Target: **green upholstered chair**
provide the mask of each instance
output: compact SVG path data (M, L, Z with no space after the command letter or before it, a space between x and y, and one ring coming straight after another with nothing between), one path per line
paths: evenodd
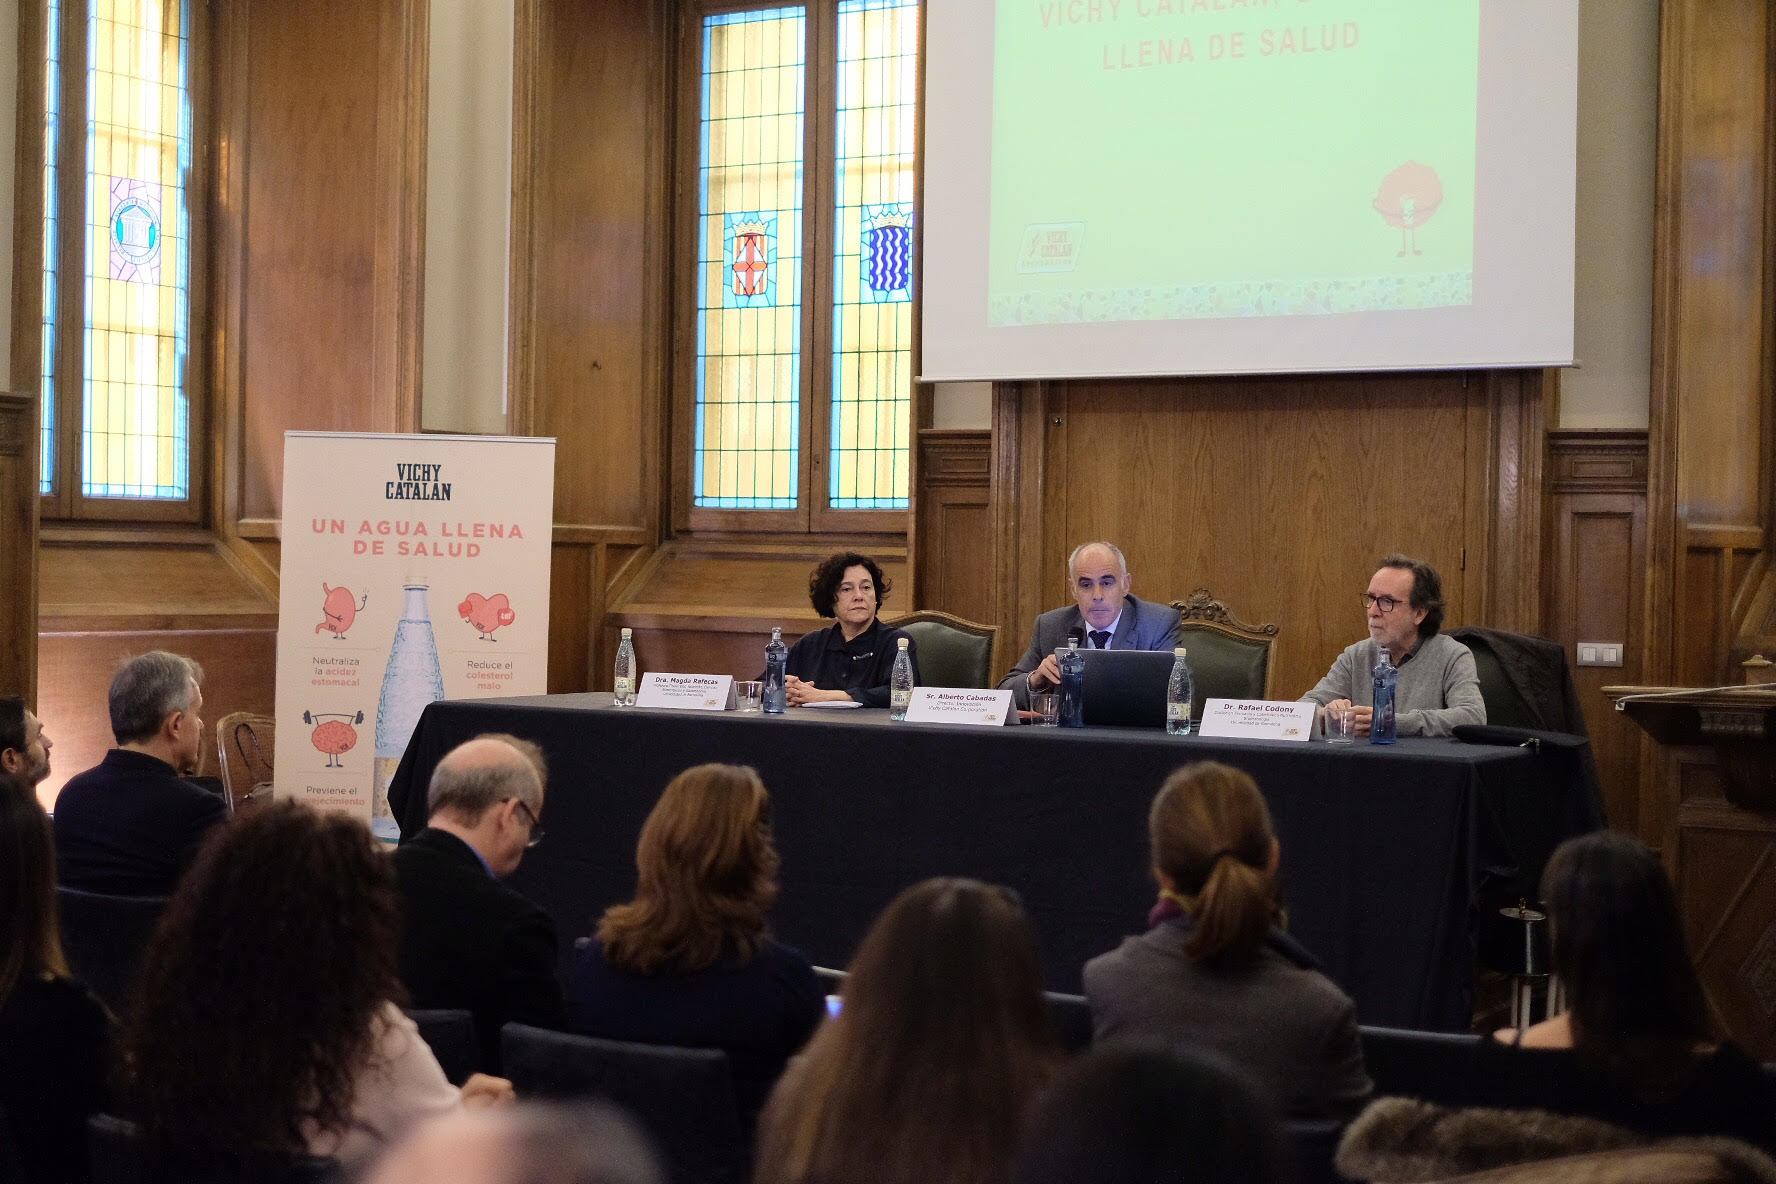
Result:
M1184 600L1171 603L1181 613L1181 642L1187 649L1195 685L1194 718L1200 719L1204 701L1209 698L1264 699L1272 697L1274 665L1271 658L1279 628L1277 624L1249 625L1235 616L1205 588L1199 588Z
M921 685L936 687L969 688L989 688L995 685L993 675L997 626L977 623L936 610L921 610L883 624L906 631L912 637L917 656Z

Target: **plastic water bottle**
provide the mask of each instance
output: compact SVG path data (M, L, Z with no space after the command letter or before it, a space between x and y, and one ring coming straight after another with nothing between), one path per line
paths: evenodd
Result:
M1083 728L1084 686L1084 657L1078 648L1078 639L1069 637L1067 650L1057 650L1056 654L1061 671L1059 719L1059 727Z
M1194 724L1192 714L1194 688L1193 677L1186 659L1186 647L1175 647L1174 652L1174 663L1168 684L1166 722L1166 732L1175 735L1190 735Z
M891 672L891 719L904 721L910 705L915 685L908 638L898 638L898 649Z
M614 672L614 704L619 707L633 707L637 698L636 658L632 638L632 628L624 627L621 631L621 638L616 654Z
M1396 698L1398 673L1391 661L1388 649L1384 647L1380 649L1380 657L1373 671L1373 706L1371 742L1375 744L1392 744L1396 738Z
M787 662L788 648L782 640L780 627L773 627L771 639L765 650L766 662L764 684L762 691L763 711L769 714L785 714L787 703Z

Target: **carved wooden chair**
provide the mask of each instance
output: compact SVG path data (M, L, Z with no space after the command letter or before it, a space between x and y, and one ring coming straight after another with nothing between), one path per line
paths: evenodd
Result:
M1275 624L1252 625L1238 619L1205 588L1198 588L1185 600L1171 602L1181 615L1181 634L1193 675L1197 699L1196 710L1200 714L1202 700L1210 698L1267 699L1273 696L1274 664L1271 658L1280 628Z
M272 794L275 741L275 720L269 716L236 711L223 717L216 725L220 776L224 786L230 814L251 802L268 799Z
M912 638L916 649L921 685L937 687L968 688L989 688L994 685L995 655L998 626L974 622L936 610L920 610L883 624L888 627L904 629Z

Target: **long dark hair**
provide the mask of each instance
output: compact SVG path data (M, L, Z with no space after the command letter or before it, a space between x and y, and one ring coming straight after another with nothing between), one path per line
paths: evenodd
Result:
M906 889L880 915L865 938L844 982L842 1014L824 1024L773 1093L761 1121L756 1183L803 1184L870 1179L875 1184L983 1184L1003 1178L1030 1102L1051 1077L1059 1060L1046 1013L1033 934L1016 898L1006 890L969 880L935 878Z
M1252 962L1280 913L1278 889L1269 867L1274 838L1270 814L1256 783L1243 771L1221 763L1206 761L1183 766L1168 777L1150 808L1149 825L1152 865L1172 879L1178 893L1188 899L1192 927L1186 946L1189 955L1208 965L1237 966Z
M199 1144L218 1155L303 1149L305 1120L329 1131L348 1126L356 1077L373 1053L379 1008L402 997L394 963L399 923L391 864L359 820L281 799L257 808L213 832L172 899L149 948L125 1031L123 1092L130 1112L155 1142L176 1148Z
M1693 1061L1698 1047L1722 1039L1689 956L1674 891L1656 857L1639 840L1617 833L1599 832L1569 840L1558 848L1545 869L1540 888L1550 915L1552 968L1570 994L1573 1044L1578 1056L1611 1081L1649 1098L1670 1092Z
M744 963L755 957L766 936L765 914L776 899L779 860L771 839L769 797L753 768L712 763L692 767L673 778L644 823L637 847L638 886L635 900L609 908L599 924L598 937L605 956L613 965L639 973L690 972L708 968L726 955Z
M0 1004L4 1003L21 980L48 975L67 976L68 968L59 942L55 889L55 864L51 824L29 784L14 775L0 773Z

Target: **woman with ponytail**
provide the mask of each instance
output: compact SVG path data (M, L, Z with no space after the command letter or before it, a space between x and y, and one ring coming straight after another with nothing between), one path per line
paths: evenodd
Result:
M1254 781L1238 768L1201 761L1179 769L1164 783L1149 812L1151 866L1160 891L1145 933L1087 963L1083 976L1097 1042L1135 1040L1210 1049L1242 1069L1286 1117L1349 1117L1362 1107L1372 1089L1362 1058L1353 1003L1320 970L1312 956L1284 933L1276 873L1281 855L1267 807Z

